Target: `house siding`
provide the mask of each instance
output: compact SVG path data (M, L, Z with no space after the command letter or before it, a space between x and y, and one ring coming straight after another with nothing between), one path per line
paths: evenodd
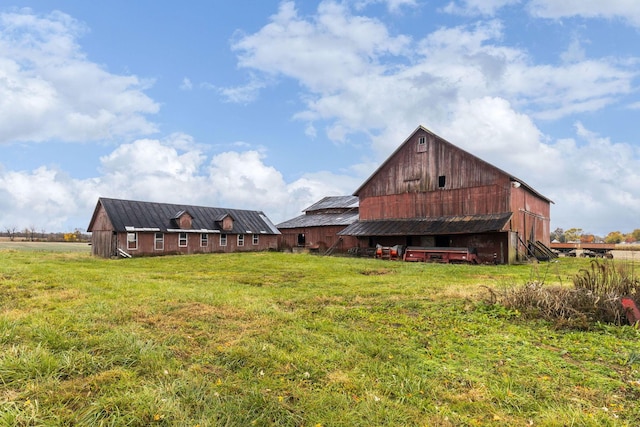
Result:
M118 256L120 250L132 256L151 256L175 254L242 252L273 250L277 249L279 232L262 212L254 211L230 210L222 218L219 213L224 210L219 208L189 207L199 214L197 220L188 212L177 212L183 205L176 205L108 199L99 199L88 229L92 234L92 255L106 257ZM127 240L129 233L135 233L137 237L137 245L134 249L129 247ZM156 233L163 233L163 247L156 249ZM180 234L186 234L187 240L185 247L180 245ZM225 246L220 245L220 237L223 233L227 235L227 242ZM207 246L201 246L201 234L207 235ZM244 245L238 246L238 234L244 235ZM254 234L258 236L257 244L252 243ZM172 212L179 216L170 217L166 212ZM108 203L110 210L106 209L104 203ZM243 221L234 220L234 215ZM239 230L249 230L240 234ZM117 228L114 224L120 224Z

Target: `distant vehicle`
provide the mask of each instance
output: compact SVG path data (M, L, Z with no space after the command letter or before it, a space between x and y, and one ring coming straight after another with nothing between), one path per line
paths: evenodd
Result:
M602 255L598 253L588 249L584 249L580 255L580 257L586 258L585 257L591 258L602 257Z

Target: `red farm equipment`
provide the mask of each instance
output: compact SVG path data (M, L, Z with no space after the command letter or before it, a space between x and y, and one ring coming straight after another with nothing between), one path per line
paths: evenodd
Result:
M389 247L378 245L377 244L375 254L375 258L379 259L394 260L402 259L402 245L397 245Z
M478 264L479 262L476 250L472 248L440 247L407 247L404 252L403 260L410 262L429 262L452 263L463 263Z

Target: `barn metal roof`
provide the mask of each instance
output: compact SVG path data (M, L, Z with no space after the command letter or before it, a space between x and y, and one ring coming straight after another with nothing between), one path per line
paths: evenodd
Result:
M175 222L171 220L180 212L187 212L193 217L191 231L214 232L222 232L232 234L281 234L278 230L262 211L256 211L210 207L162 203L126 200L106 198L100 198L88 229L91 231L99 205L103 206L115 231L120 232L131 230L151 230L163 232L190 231L175 228ZM222 231L220 220L229 214L233 219L233 230Z
M303 212L309 212L328 209L349 209L358 208L359 204L359 197L350 195L348 196L328 196L324 198L303 210Z
M352 224L337 234L339 235L362 236L404 236L462 234L502 231L513 213L496 214L440 217L435 218L359 221Z
M311 227L330 226L346 226L351 224L358 220L359 215L357 211L353 212L334 213L312 214L302 215L276 225L278 229L285 229Z

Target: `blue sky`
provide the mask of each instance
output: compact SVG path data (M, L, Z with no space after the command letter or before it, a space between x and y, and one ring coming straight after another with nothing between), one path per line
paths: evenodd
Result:
M640 3L627 0L452 0L437 1L395 0L190 2L176 7L174 2L140 1L83 2L59 0L19 1L0 8L0 228L15 227L52 231L85 230L99 196L262 210L276 223L298 215L300 211L326 195L351 194L417 126L423 125L454 144L520 178L553 201L551 228L581 228L587 233L629 232L640 227L640 93Z

